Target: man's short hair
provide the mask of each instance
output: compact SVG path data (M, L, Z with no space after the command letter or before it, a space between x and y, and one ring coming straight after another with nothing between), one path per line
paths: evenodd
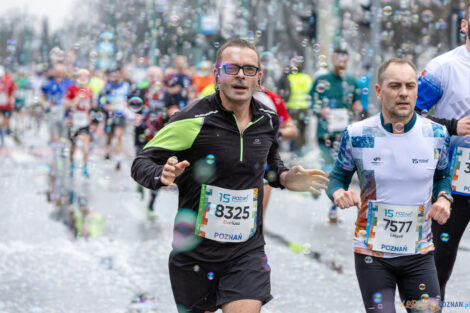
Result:
M383 76L386 70L389 66L389 65L393 63L402 64L408 64L415 72L417 76L417 70L415 65L410 61L406 59L400 58L393 58L386 61L380 65L378 69L377 80L380 86L383 82L384 78Z
M220 67L221 64L222 54L225 49L229 47L234 47L247 48L251 49L256 52L258 59L258 67L260 67L260 56L255 46L247 41L242 39L234 39L224 43L219 49L217 52L216 62L215 66L216 68Z
M333 53L336 54L342 54L349 55L348 50L343 48L337 47L335 47Z

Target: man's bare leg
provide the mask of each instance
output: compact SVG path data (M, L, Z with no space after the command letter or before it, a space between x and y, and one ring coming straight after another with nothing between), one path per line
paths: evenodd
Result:
M258 300L246 299L242 300L239 300L227 303L223 305L222 304L222 309L223 313L260 313L262 302Z

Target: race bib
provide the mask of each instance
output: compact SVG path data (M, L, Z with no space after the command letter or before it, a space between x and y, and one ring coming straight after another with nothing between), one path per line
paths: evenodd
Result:
M76 111L72 113L72 117L73 127L76 128L81 128L85 127L89 125L89 121L88 114L87 112L80 111Z
M61 105L53 105L50 109L50 116L55 119L59 119L63 118L64 114L64 107Z
M347 109L331 109L331 110L328 117L328 132L331 133L342 131L349 125L349 114Z
M419 247L419 243L422 237L422 230L424 211L424 205L411 206L387 204L377 202L369 201L368 210L366 233L364 241L368 248L373 251L403 254L414 254L418 253Z
M195 234L202 237L220 242L242 242L246 241L253 236L256 230L258 191L258 188L242 190L232 190L203 184L201 188L201 193L198 216L196 225Z
M456 194L465 195L470 195L470 148L456 147L453 154L452 163L452 193Z
M111 101L112 109L115 112L122 112L124 109L127 102L126 98L122 97L113 97Z
M15 93L15 97L18 99L22 99L26 98L26 90L22 89L18 89Z
M6 93L4 92L0 92L0 105L4 105L8 104L8 97Z

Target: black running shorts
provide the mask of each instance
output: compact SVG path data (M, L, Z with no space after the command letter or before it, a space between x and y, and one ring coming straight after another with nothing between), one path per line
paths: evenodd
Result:
M4 115L6 119L7 118L10 118L12 114L12 110L8 109L0 109L0 114Z
M172 252L169 259L169 270L172 289L179 313L202 313L205 311L215 311L226 303L238 300L247 299L259 300L264 304L272 299L270 291L270 268L267 262L267 258L263 247L252 251L236 259L230 261L217 263L202 263L181 254L176 254Z
M89 135L90 133L89 126L87 126L74 130L70 128L68 130L68 134L69 140L74 141L75 141L78 136L84 134L85 134Z

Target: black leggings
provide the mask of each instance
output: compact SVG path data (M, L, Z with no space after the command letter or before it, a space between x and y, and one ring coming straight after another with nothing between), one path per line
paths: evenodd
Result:
M402 301L410 301L418 301L422 299L423 295L427 294L430 301L432 298L437 299L439 295L439 285L433 257L433 251L423 255L421 254L391 258L387 258L373 257L355 253L355 269L365 308L367 313L395 313L395 292L397 284L400 295ZM411 305L406 312L417 312L417 307ZM420 313L429 312L421 309Z
M433 240L435 247L435 262L438 274L442 301L444 301L446 284L451 275L456 258L459 244L467 225L470 220L470 196L454 195L454 202L450 217L444 225L439 224L433 220L432 225ZM441 235L446 232L448 241L442 240Z

